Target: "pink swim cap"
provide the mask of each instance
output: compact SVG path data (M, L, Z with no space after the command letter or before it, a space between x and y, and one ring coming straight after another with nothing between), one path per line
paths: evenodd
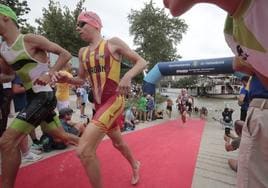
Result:
M83 21L99 30L101 29L102 25L102 23L100 17L95 13L91 11L84 11L86 12L81 12L80 15L79 15L77 20L79 21Z

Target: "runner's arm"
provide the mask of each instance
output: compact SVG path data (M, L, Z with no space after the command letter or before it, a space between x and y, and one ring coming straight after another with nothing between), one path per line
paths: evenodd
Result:
M109 40L109 41L114 48L114 53L118 55L119 57L122 56L126 58L135 65L123 76L127 76L131 78L131 79L141 72L145 69L148 63L138 54L134 51L130 49L128 45L120 39L115 37Z
M53 42L50 41L44 37L39 35L29 34L25 36L25 41L26 41L32 46L30 47L38 50L42 50L46 52L50 52L55 54L59 56L58 57L55 64L51 67L49 73L52 74L57 71L61 70L65 65L72 57L70 53L66 50L57 44Z
M61 72L55 73L55 80L53 81L57 82L61 82L68 83L74 85L83 85L85 82L86 76L86 72L83 65L82 60L82 54L85 48L81 48L79 51L78 57L79 61L79 64L78 77L67 77L67 76L60 73Z
M126 58L134 64L134 66L127 72L125 74L120 80L118 89L121 94L126 95L128 94L131 86L131 79L143 71L146 67L148 63L139 55L134 51L129 48L129 46L120 39L118 38L113 38L109 40L109 47L111 52L114 56L119 58L122 57L122 56Z

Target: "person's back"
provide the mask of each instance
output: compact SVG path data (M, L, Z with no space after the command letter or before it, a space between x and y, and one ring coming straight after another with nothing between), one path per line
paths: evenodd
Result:
M267 175L268 171L268 166L265 165L268 159L268 154L267 147L265 146L268 141L268 137L267 133L268 127L267 128L268 114L268 90L256 75L253 75L250 81L249 96L251 102L250 103L246 121L244 126L242 130L242 136L240 146L238 165L238 171L239 177L238 181L244 182L244 178L246 178L242 176L245 175L249 172L255 174L255 172L258 173L258 177L255 177L251 180L250 185L254 185L254 187L267 187L268 185ZM250 148L249 146L255 146Z
M228 136L230 135L230 132L233 128L233 124L232 117L233 111L234 113L233 109L226 107L225 107L223 112L222 113L222 118L223 116L222 120L224 120L220 123L222 123L225 130L225 135Z
M227 123L231 123L232 121L232 115L233 111L228 108L225 108L223 112L222 113L223 121Z
M244 76L241 78L242 86L242 87L239 94L238 100L238 104L240 107L240 120L245 121L246 119L248 109L250 101L249 98L248 89L247 87L249 78L248 76Z

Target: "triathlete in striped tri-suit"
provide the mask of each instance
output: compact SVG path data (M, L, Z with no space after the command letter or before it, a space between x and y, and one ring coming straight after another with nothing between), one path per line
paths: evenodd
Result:
M94 188L98 188L102 187L99 164L96 155L96 149L103 138L106 134L112 139L114 147L120 151L129 162L132 168L133 173L131 183L136 184L139 179L139 171L140 163L132 154L127 144L123 141L119 127L122 121L120 121L124 107L125 100L124 95L130 93L131 79L142 71L146 67L147 63L143 58L129 48L123 41L118 38L112 38L106 41L101 34L102 23L98 15L93 12L83 12L78 16L77 23L77 30L82 40L88 42L89 46L81 48L79 52L79 58L80 62L78 78L68 78L58 74L58 82L66 82L74 84L83 84L86 77L90 80L93 90L96 113L93 117L93 119L87 127L81 138L78 148L78 154L85 168L91 183ZM134 63L134 65L120 80L120 71L122 56Z

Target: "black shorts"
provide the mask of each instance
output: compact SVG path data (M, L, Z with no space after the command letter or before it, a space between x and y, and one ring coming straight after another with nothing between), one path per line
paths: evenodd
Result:
M183 104L179 105L179 108L180 114L184 114L182 113L187 110L187 109L186 105L181 105Z
M27 98L27 106L18 114L16 118L24 121L36 127L43 121L47 123L54 121L54 116L55 118L56 114L54 110L56 107L57 101L55 96L53 92L43 92L35 93L34 94L32 90L26 92Z

